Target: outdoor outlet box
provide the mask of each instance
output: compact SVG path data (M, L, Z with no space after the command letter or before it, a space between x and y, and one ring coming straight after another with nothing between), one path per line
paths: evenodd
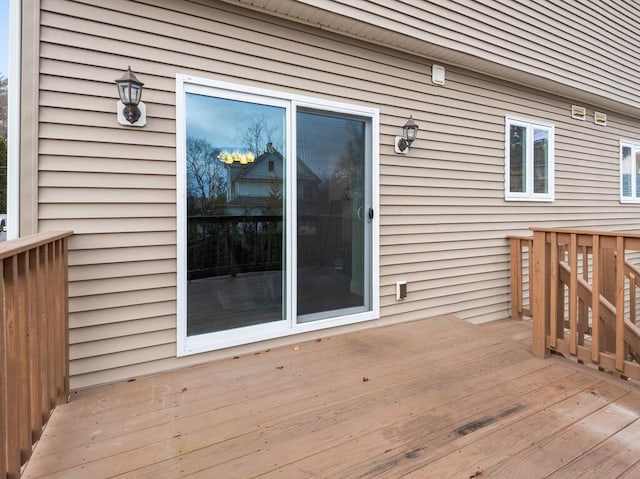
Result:
M405 281L397 281L396 284L396 300L401 300L406 298L407 294L407 282Z

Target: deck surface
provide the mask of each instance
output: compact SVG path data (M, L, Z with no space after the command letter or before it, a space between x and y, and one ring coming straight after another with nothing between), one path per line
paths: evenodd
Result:
M441 317L333 337L98 388L74 393L70 403L56 409L24 472L23 478L180 478L404 478L640 478L640 386L555 356L543 361L532 357L528 349L530 328L526 323L503 321L477 327L451 317Z

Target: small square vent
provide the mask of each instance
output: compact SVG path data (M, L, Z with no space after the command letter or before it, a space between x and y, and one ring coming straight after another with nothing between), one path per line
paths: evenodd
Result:
M443 66L434 64L432 67L432 82L435 84L440 85L444 85L445 83L445 69Z
M607 116L605 113L599 112L594 112L594 123L598 125L605 126L607 125Z
M571 110L571 116L573 119L584 120L586 119L586 110L585 108L580 106L572 105Z

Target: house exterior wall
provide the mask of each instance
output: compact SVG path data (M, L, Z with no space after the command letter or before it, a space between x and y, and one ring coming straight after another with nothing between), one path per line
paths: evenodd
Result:
M37 196L37 226L40 231L71 229L75 232L69 243L71 388L112 381L297 341L301 338L288 338L176 359L176 175L175 74L185 74L380 108L380 320L336 329L340 332L451 313L475 323L504 318L509 314L509 258L506 234L524 234L533 225L638 230L638 207L619 202L619 140L640 140L640 121L608 109L608 126L570 119L571 100L445 63L446 85L434 85L430 79L431 60L221 2L43 0L24 21L39 21L39 86L35 100L24 98L24 106L37 111L37 187L32 177L23 179L23 186ZM555 202L549 203L504 201L504 134L506 114L555 124ZM147 125L143 129L122 127L116 121L116 91L114 81L128 65L145 84L143 99L147 108ZM410 113L421 128L408 156L394 155L393 142ZM395 281L407 280L409 295L405 301L395 301ZM583 102L591 120L594 106ZM304 336L310 338L328 334L321 331Z
M232 3L298 20L314 26L416 54L501 78L508 78L519 83L612 108L616 108L635 116L640 103L637 98L636 87L640 73L638 62L640 42L632 36L640 10L637 4L623 0L613 0L606 2L586 2L582 0L569 0L561 2L542 0L523 2L511 0L438 0L415 2L399 0L376 1L364 0L319 0L311 2L296 0L225 0Z

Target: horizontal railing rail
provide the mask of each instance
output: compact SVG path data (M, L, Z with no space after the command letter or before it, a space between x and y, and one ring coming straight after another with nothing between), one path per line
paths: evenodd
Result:
M56 406L67 401L69 392L68 347L68 282L67 239L73 232L54 232L38 234L0 244L0 362L0 472L2 479L18 479L22 465L30 458L33 445L40 437L43 426Z
M637 293L639 270L629 258L640 260L640 234L552 228L533 228L533 243L529 245L529 263L530 273L529 292L533 325L533 351L536 356L545 357L552 350L575 357L581 361L593 363L604 369L617 372L622 376L640 379L640 329L637 323ZM516 250L526 243L521 237L510 237L512 252L512 303L518 304L523 294L522 283L516 275L523 267L522 257ZM522 307L519 314L526 314ZM512 305L512 317L515 309Z

